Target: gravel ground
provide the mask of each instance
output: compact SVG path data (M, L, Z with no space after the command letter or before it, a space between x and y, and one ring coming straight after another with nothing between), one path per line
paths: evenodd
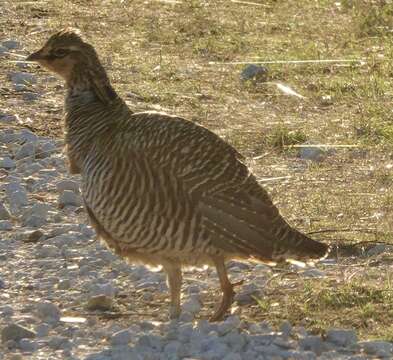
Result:
M329 329L324 337L310 334L303 328L285 322L277 329L272 329L267 322L254 322L242 318L242 310L254 301L253 296L263 295L263 286L274 270L264 265L233 262L229 264L230 276L234 281L244 279L246 283L239 289L232 315L221 323L208 323L204 308L212 308L211 291L218 288L218 280L212 269L190 269L185 272L183 312L179 321L167 321L168 297L164 274L160 270L127 264L95 241L94 231L88 226L81 202L78 177L70 177L66 170L61 141L38 136L27 129L17 129L18 119L11 114L0 112L0 248L0 321L1 343L0 359L85 359L94 360L125 359L222 359L226 360L299 359L352 359L393 358L393 346L391 342L375 341L359 341L354 330ZM9 73L9 85L22 92L26 101L37 101L40 97L33 92L26 91L26 84L36 82L35 76L24 71ZM327 260L318 267L299 270L300 277L324 277L328 267L334 266L331 260ZM16 46L12 43L2 43L3 48Z

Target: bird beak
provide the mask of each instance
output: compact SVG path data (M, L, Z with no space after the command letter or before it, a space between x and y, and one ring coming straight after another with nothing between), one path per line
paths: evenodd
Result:
M38 61L44 58L43 57L41 50L38 51L33 53L29 55L26 59L26 61Z

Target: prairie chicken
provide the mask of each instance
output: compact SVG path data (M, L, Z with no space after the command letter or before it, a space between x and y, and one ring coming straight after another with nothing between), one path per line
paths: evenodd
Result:
M253 259L263 262L283 261L289 258L297 260L318 259L326 254L328 246L309 238L288 225L271 201L267 193L258 183L236 150L212 132L203 127L179 117L153 112L132 112L114 90L94 48L84 40L76 30L66 29L52 35L40 50L30 55L26 60L35 61L64 78L68 89L65 101L65 138L69 169L72 174L81 174L83 195L86 211L97 234L113 251L129 261L162 266L166 273L171 297L170 317L175 319L180 313L180 297L182 277L181 267L208 264L216 266L223 296L211 320L220 320L232 304L234 291L227 275L225 262L230 259Z

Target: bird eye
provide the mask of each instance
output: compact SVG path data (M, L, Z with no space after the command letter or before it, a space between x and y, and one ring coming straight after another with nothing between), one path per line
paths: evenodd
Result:
M66 49L58 48L60 49L57 49L53 51L53 55L56 57L61 58L65 56L70 52Z

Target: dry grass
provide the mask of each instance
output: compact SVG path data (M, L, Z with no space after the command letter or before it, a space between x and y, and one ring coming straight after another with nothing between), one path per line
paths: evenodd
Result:
M97 48L115 86L134 109L158 109L182 115L203 124L228 140L248 156L266 155L254 162L254 170L261 178L288 177L284 180L265 183L275 201L289 221L306 232L323 229L375 229L378 235L360 231L319 234L317 238L334 242L353 242L369 240L391 241L393 229L392 151L393 147L392 79L393 75L393 5L390 1L376 0L310 1L254 0L255 5L226 0L220 1L191 0L187 1L113 1L15 1L3 0L4 13L0 18L0 38L16 38L25 45L22 55L38 48L50 33L66 26L77 26L88 36ZM305 281L291 275L284 275L271 282L266 291L268 295L260 304L245 311L245 315L278 323L284 318L320 331L332 326L356 327L362 336L393 339L393 330L389 320L391 313L391 259L385 255L376 265L364 258L342 261L333 269L328 269L329 279ZM38 102L26 103L12 88L5 76L18 65L9 61L17 58L10 57L0 63L0 105L3 112L17 113L21 121L28 124L38 132L61 137L62 84L37 67L28 69L40 74L35 90L44 94ZM265 60L304 60L308 59L362 59L364 63L341 63L269 64L270 81L278 81L288 85L306 98L286 96L270 84L243 83L238 76L244 65L228 64L234 62ZM317 143L357 145L353 148L337 148L318 164L306 162L298 158L296 149L289 149L284 146L305 141ZM352 274L348 281L347 270ZM139 95L138 101L131 93Z

